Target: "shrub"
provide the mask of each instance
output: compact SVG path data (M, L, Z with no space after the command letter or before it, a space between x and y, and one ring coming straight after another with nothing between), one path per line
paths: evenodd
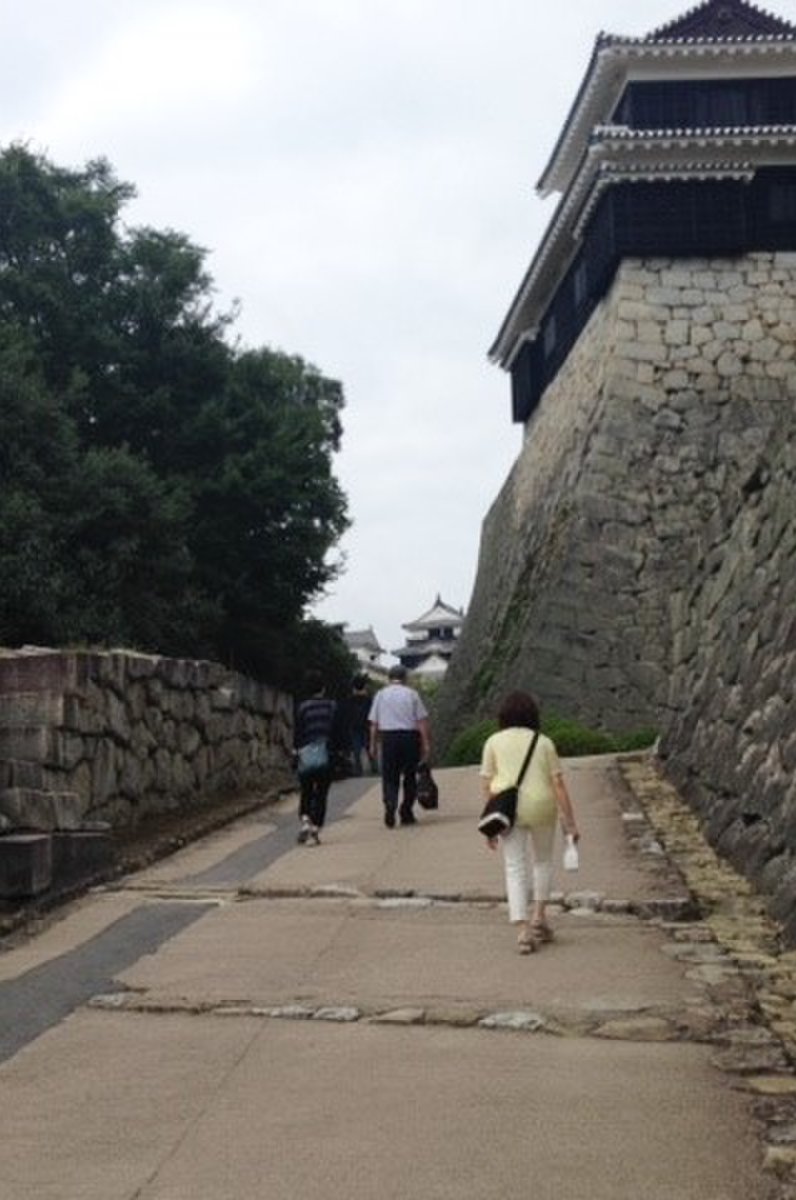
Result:
M603 730L594 730L582 725L574 720L551 714L542 718L542 731L552 739L561 757L574 757L634 751L652 746L657 736L656 730L647 729L616 735ZM496 719L487 719L467 727L454 737L445 757L445 766L471 765L480 762L484 742L498 727Z
M617 752L631 752L637 750L646 749L654 745L659 735L657 730L649 728L626 734L617 736Z
M493 719L486 719L461 731L453 739L445 757L444 766L458 766L469 765L480 762L483 746L487 738L498 729L497 721Z
M566 757L574 757L615 752L617 748L616 739L610 734L601 730L594 730L582 725L574 720L552 715L542 719L542 729L554 742L560 755Z

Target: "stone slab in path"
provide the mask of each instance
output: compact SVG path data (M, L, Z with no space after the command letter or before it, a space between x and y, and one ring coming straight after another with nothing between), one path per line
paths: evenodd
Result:
M716 1082L704 1048L690 1045L639 1046L467 1030L334 1025L195 1017L82 1012L12 1060L3 1071L3 1088L15 1101L0 1111L0 1200L250 1200L261 1195L269 1200L406 1200L504 1200L507 1195L532 1195L545 1200L748 1200L758 1197L753 1136L745 1126L744 1099L729 1091L716 1112Z

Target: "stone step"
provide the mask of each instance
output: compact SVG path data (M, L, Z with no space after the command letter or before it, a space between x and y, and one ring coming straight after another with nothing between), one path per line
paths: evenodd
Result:
M13 833L0 836L0 899L23 899L39 895L51 886L53 871L53 840L47 833Z

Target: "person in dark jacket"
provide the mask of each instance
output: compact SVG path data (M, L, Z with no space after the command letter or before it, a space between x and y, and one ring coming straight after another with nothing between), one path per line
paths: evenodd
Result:
M363 755L367 760L367 767L372 774L376 771L376 764L370 753L370 744L369 715L372 699L368 686L368 677L364 672L353 677L352 692L348 701L348 717L351 754L354 775L359 776L363 775Z
M311 846L320 844L319 832L325 822L328 795L333 775L332 761L336 746L337 722L337 704L328 697L322 677L317 673L311 673L307 679L308 698L299 705L295 715L294 734L295 755L299 778L300 793L298 842Z

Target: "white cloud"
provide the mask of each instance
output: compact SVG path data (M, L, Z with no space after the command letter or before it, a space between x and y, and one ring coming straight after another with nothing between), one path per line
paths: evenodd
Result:
M117 139L122 131L131 130L136 140L163 126L199 125L222 108L234 105L253 88L254 74L246 23L231 8L210 4L195 6L179 3L129 17L95 52L95 57L82 65L80 71L65 79L40 122L40 131L52 144L68 144L72 138L94 138L99 146L111 133Z

